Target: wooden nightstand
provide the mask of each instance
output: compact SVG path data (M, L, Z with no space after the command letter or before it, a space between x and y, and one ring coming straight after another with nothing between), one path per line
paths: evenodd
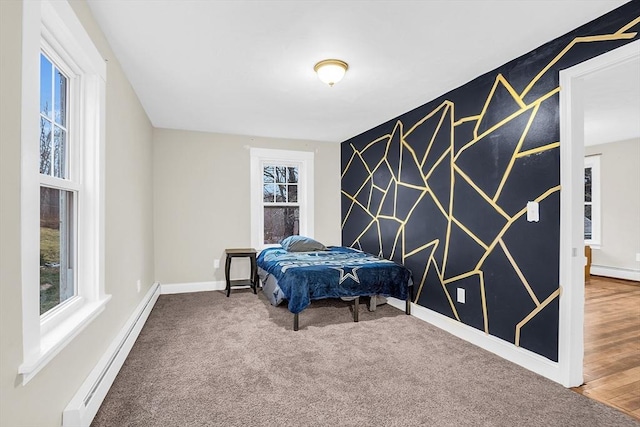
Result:
M232 287L244 287L249 286L253 289L253 293L257 294L258 279L257 272L256 255L257 251L252 248L232 248L228 249L225 249L226 256L225 267L226 291L226 295L228 298ZM250 279L244 279L230 280L230 274L231 260L235 257L245 257L250 259L251 269Z

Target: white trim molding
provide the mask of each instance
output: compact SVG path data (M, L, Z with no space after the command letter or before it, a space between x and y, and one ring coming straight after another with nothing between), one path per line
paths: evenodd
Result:
M264 243L263 181L263 164L272 162L286 164L299 165L298 201L300 210L300 225L299 234L314 238L314 152L289 150L269 149L250 147L250 179L251 233L251 245L259 251L270 245Z
M591 269L591 275L596 276L601 276L614 278L633 281L640 281L640 270L636 270L625 268L614 267L604 266L592 264Z
M90 302L83 301L79 309L75 311L56 326L49 331L41 335L40 344L37 352L31 353L29 358L25 358L23 362L18 368L18 372L22 377L22 384L25 385L42 369L69 343L96 318L99 314L103 312L107 303L110 299L112 295L107 295L106 297L96 301Z
M450 333L481 348L556 382L560 382L560 373L558 364L544 357L491 335L424 307L411 303L411 315ZM388 304L404 312L406 305L406 301L388 297Z
M160 294L160 283L154 283L127 321L82 385L78 390L63 412L63 427L88 427L92 421L126 359Z
M24 385L32 378L85 327L101 313L110 298L105 292L104 149L106 106L106 80L107 68L105 62L67 1L40 0L23 2L22 42L21 177L21 238L22 336L23 360L19 370ZM54 53L74 72L69 76L70 98L68 125L74 130L70 135L70 158L77 162L70 172L71 190L77 190L76 214L78 227L74 233L77 246L76 280L77 294L44 315L40 315L39 259L40 231L39 220L41 179L51 184L49 177L41 178L39 171L39 143L40 55L45 46L50 53Z
M583 93L584 80L593 74L631 61L640 56L640 41L635 41L564 70L560 71L560 181L561 187L560 202L560 283L562 291L559 302L559 351L558 355L559 375L556 381L567 387L580 386L583 380L584 336L584 266L586 262L584 255L584 113Z
M161 285L161 294L163 295L183 293L202 292L207 291L220 291L226 289L226 281L211 281L209 282L190 282L186 283L164 284Z

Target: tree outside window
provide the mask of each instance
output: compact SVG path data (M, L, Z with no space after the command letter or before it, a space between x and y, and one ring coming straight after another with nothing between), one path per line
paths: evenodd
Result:
M584 177L584 236L585 244L592 245L599 245L601 240L600 231L600 173L599 169L600 165L600 155L590 156L585 158Z
M263 166L263 184L264 240L264 244L276 244L286 237L299 234L300 209L298 197L299 172L297 166L290 166L270 164Z
M75 263L74 217L75 207L75 191L69 191L68 114L68 78L54 63L49 57L41 52L40 59L40 161L39 167L41 180L40 191L40 315L44 314L75 295L74 267Z

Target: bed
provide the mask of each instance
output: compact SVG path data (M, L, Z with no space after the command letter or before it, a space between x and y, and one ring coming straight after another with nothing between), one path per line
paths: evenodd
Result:
M258 274L262 283L264 293L273 306L287 300L289 312L294 314L293 330L298 331L299 314L314 300L329 298L352 298L354 302L353 319L358 322L358 314L359 296L390 296L406 301L406 313L410 315L410 304L412 281L410 270L401 265L352 248L335 246L323 247L325 250L301 251L291 251L281 247L273 247L262 250L257 259Z

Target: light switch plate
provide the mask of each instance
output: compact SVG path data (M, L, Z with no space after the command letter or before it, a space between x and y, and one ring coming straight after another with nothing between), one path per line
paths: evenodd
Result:
M527 202L527 221L532 222L538 222L539 220L539 203L534 201L531 201Z
M465 304L465 289L463 288L457 288L457 302Z

